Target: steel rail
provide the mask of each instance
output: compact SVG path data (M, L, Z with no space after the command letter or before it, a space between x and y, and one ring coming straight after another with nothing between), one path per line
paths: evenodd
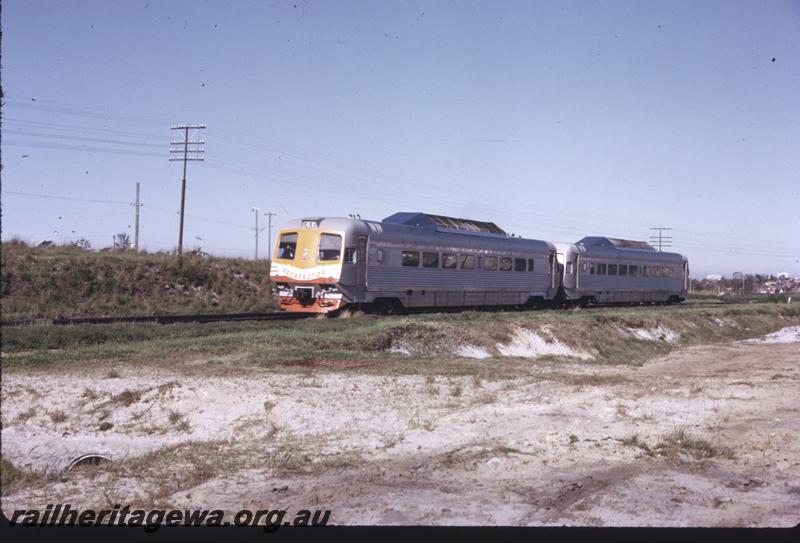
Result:
M276 321L301 319L316 316L316 313L286 313L270 312L268 313L205 314L177 315L134 316L128 317L64 317L49 319L29 319L0 321L0 326L7 327L31 325L66 325L89 324L138 323L148 323L167 324L196 322L201 323L239 321Z

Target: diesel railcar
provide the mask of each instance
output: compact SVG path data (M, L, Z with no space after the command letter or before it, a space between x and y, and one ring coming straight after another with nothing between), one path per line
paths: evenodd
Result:
M271 277L279 306L282 310L325 313L335 311L347 305L363 305L389 313L408 308L542 305L554 300L560 286L555 246L545 241L512 237L492 223L418 213L396 213L380 222L354 219L320 217L293 220L279 230L271 268Z
M688 260L680 254L659 252L646 243L605 237L586 237L574 244L559 244L511 236L493 223L419 213L397 213L381 221L321 217L292 220L279 230L270 273L279 307L288 311L328 313L352 304L392 314L405 308L433 308L658 303L676 303L685 299L689 283Z
M556 244L561 288L558 294L558 300L570 304L588 305L593 304L672 303L682 302L686 297L689 285L689 268L687 258L677 253L661 252L644 242L597 236L588 236L573 244Z

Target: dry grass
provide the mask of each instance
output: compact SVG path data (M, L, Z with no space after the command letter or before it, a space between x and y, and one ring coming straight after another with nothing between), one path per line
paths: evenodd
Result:
M82 398L84 398L88 401L92 401L98 398L99 394L95 391L92 389L88 387L86 387L81 395Z
M95 252L74 247L29 247L22 243L5 242L0 245L3 271L1 285L4 318L53 318L63 316L110 316L140 314L261 311L274 308L270 292L269 265L261 261L208 257L193 253L184 254L182 265L173 254L124 251Z
M19 423L23 423L35 416L37 412L35 408L29 407L28 409L20 413L15 417L14 422Z
M665 457L675 457L681 454L685 454L697 458L711 458L718 457L727 459L731 459L735 458L735 453L731 448L712 443L706 439L694 437L690 435L683 429L677 429L663 437L652 449L654 455Z
M735 452L731 448L718 444L714 444L709 440L692 436L685 430L681 428L664 435L655 445L651 446L640 438L639 434L635 433L619 440L622 445L641 449L646 455L654 457L675 458L681 455L686 455L696 459L718 458L729 459L735 459Z
M125 389L125 390L111 398L111 402L122 405L127 407L141 400L142 392L143 391L139 391L130 389Z
M53 481L57 480L57 475L50 473L42 473L19 468L4 456L3 456L0 462L0 486L2 489L2 495L5 496L13 494L20 490L28 488L39 487Z
M63 411L58 410L47 413L49 416L52 422L56 424L59 424L67 421L68 417Z
M184 414L179 411L175 410L170 410L168 415L168 419L171 424L178 430L185 433L189 433L191 431L191 427L187 419Z
M432 418L421 418L418 412L408 421L408 428L414 430L421 429L430 432L435 429L435 424Z

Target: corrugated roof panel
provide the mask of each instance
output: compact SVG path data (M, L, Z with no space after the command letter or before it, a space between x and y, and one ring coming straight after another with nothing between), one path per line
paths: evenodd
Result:
M628 240L616 238L608 238L611 243L618 247L623 248L629 248L647 250L654 250L656 249L646 242L640 241Z
M475 232L480 232L505 235L505 232L494 223L460 218L456 218L437 215L427 215L431 220L438 225L447 228Z
M385 223L425 227L440 228L448 230L472 233L482 233L506 236L506 232L492 222L477 221L475 220L420 213L399 212L384 219Z

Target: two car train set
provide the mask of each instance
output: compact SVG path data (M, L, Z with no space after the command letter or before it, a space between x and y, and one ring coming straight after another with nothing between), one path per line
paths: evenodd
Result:
M389 314L411 308L537 307L559 305L678 303L685 299L689 283L688 260L680 254L657 251L647 243L604 237L585 237L574 244L563 244L511 236L493 223L447 217L422 213L396 213L380 222L351 218L309 218L292 220L278 231L270 273L279 307L285 311L330 313L352 305Z

